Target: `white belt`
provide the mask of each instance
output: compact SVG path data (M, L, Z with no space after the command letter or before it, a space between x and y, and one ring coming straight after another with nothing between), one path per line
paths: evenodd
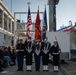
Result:
M17 52L20 51L25 51L23 50L16 50Z
M60 54L58 53L52 53L55 55Z

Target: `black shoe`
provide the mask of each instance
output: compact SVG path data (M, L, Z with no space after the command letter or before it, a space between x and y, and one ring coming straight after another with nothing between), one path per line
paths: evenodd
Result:
M0 69L0 72L5 71L2 69Z
M41 71L39 70L34 70L37 71Z
M20 69L17 69L17 71L20 71Z
M47 73L49 70L46 70Z
M20 71L23 71L23 69L20 69Z
M16 65L15 63L14 65Z
M44 73L46 70L43 70Z
M31 72L33 70L25 70Z
M58 72L60 71L54 70L54 72Z
M43 70L43 72L48 72L50 70Z

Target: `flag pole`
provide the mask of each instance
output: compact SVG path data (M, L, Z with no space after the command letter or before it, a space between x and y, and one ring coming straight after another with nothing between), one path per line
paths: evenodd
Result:
M39 5L38 8L39 10Z
M45 3L45 7L46 9L46 5Z
M12 12L12 0L11 1L11 14Z

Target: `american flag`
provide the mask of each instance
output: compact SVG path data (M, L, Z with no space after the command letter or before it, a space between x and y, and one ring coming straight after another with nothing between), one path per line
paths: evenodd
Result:
M70 26L67 26L56 31L57 32L67 32L71 30L72 28L71 24Z
M30 6L28 6L28 14L27 21L26 32L26 37L29 38L30 36L30 25L32 25L32 20L30 10Z

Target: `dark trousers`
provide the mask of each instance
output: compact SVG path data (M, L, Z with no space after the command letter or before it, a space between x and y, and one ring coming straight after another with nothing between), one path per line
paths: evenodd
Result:
M59 66L59 54L57 55L53 55L53 65L55 66Z
M12 62L15 64L16 64L16 56L12 56L14 57L11 57Z
M22 71L23 67L24 56L17 56L17 63L18 69L21 69Z
M1 69L1 59L0 61L0 71Z
M49 54L47 53L48 54L43 53L42 58L42 64L44 65L48 65L49 59Z
M26 56L26 65L32 65L32 53L27 53Z
M35 60L35 70L38 71L39 71L40 67L40 55L37 55L35 52L34 56Z

